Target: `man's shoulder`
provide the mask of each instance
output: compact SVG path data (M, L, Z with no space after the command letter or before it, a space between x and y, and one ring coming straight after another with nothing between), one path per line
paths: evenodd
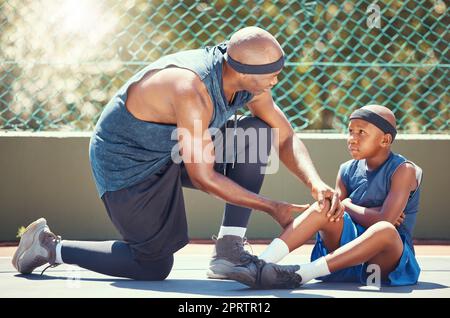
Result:
M207 92L205 84L203 82L197 74L189 69L175 67L171 69L171 73L172 80L170 84L175 95L175 96L184 97L195 96L204 92Z
M173 103L180 105L191 105L188 107L193 107L194 104L200 108L206 107L207 108L211 106L209 95L206 86L197 74L189 70L180 68L176 70L176 76L177 80L171 83L173 95L172 96Z
M185 85L193 84L197 83L202 82L198 74L197 74L193 71L189 69L180 67L171 67L166 69L170 69L171 73L177 77L177 80L173 82L174 85L179 86L184 84Z

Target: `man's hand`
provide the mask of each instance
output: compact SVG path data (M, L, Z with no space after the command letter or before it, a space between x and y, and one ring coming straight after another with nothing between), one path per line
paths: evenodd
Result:
M405 216L404 212L402 212L396 221L394 225L396 226L394 227L399 227L404 221Z
M331 205L329 210L327 212L327 216L329 217L329 221L333 222L334 221L339 221L342 216L344 212L344 205L340 201L338 192L321 181L312 185L312 190L311 190L313 198L317 200L321 209L325 209L325 200L327 199L331 201Z
M294 218L292 215L293 212L299 212L297 213L303 212L311 206L308 204L302 205L292 204L285 202L278 202L274 212L270 215L284 228L294 220Z

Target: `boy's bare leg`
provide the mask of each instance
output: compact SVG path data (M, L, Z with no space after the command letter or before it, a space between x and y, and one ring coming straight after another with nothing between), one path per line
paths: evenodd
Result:
M259 257L263 262L251 260L247 265L236 268L230 277L249 286L260 286L271 287L294 288L315 278L328 275L333 272L363 263L379 264L382 278L386 278L391 271L396 267L403 251L403 244L397 230L391 223L384 221L376 223L367 229L362 235L343 246L339 247L343 226L343 220L336 222L330 222L325 212L320 210L318 204L314 204L297 218L285 230L279 238L275 239ZM328 250L332 252L308 264L286 266L273 264L279 261L291 251L305 243L316 231L320 231L324 243ZM279 249L284 250L281 254Z
M280 237L286 244L289 248L290 252L301 246L314 235L319 231L325 246L326 246L329 251L333 251L339 247L340 239L343 227L343 218L336 222L330 222L329 219L325 211L329 208L326 204L324 211L321 210L316 202L308 209L296 218L283 232Z
M312 278L323 276L330 274L325 258L323 257L314 262L303 265L286 266L273 264L278 262L292 251L303 244L316 233L320 231L323 237L325 245L332 250L336 249L339 246L340 238L343 228L343 220L336 222L330 222L327 212L331 202L327 202L323 210L319 208L318 203L315 203L294 220L283 232L279 238L274 239L262 254L256 260L252 258L245 265L235 267L229 277L238 281L252 287L290 288L294 288Z
M394 270L403 252L403 243L395 227L390 223L385 221L381 221L368 228L362 235L325 256L330 272L334 272L342 269L363 263L376 264L380 266L382 278L386 278L390 272Z
M301 278L301 285L315 278L324 276L342 269L365 263L376 264L380 267L381 276L384 280L395 269L403 252L403 243L395 227L390 223L385 221L381 221L368 228L363 234L352 241L336 249L324 257L321 257L310 263L301 265L296 272ZM314 213L305 217L300 227L293 226L294 231L287 232L286 238L289 242L290 246L294 246L306 238L309 233L298 239L295 238L296 234L300 234L299 228L302 229L308 225L313 226L317 223L307 221L315 220ZM339 243L338 240L331 240L332 237L337 238L341 235L333 230L340 228L342 232L342 225L336 224L336 226L328 225L324 225L322 232L327 233L328 241L325 243L330 250Z
M325 208L321 210L317 202L313 204L290 224L286 227L280 237L273 240L263 253L258 257L267 262L277 263L292 251L301 246L316 233L319 231L326 247L331 251L332 251L338 248L343 227L343 220L336 222L330 222L326 212L329 208L330 202L326 201Z
M359 237L343 246L340 247L340 240L343 228L343 220L336 222L330 222L325 212L320 210L316 202L307 210L300 215L285 229L280 237L281 242L275 246L273 241L266 251L259 257L268 262L277 262L283 257L303 244L317 232L320 232L324 245L330 253L324 257L322 257L311 263L301 265L298 273L302 278L302 284L312 279L352 266L367 262L371 264L379 264L382 277L385 278L397 265L403 251L403 244L395 227L390 222L379 222L371 226ZM285 244L286 252L282 253L276 252ZM271 248L272 243L274 248Z

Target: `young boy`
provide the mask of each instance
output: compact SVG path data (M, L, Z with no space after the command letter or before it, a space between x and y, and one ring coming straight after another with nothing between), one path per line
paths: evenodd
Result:
M230 278L254 288L296 288L315 278L325 281L367 282L367 278L374 270L367 272L367 265L372 264L378 265L382 283L393 286L417 284L420 270L414 254L412 234L419 206L421 175L421 169L413 163L402 156L391 152L391 145L396 135L396 127L395 116L388 108L377 105L368 105L352 113L349 124L348 149L353 159L341 165L335 184L346 212L340 211L335 215L327 215L324 211L328 211L326 206L322 211L316 202L285 228L281 236L275 239L259 257L249 256L244 265L234 267ZM317 232L317 240L311 255L312 263L301 265L279 265L275 264L292 251L302 245Z

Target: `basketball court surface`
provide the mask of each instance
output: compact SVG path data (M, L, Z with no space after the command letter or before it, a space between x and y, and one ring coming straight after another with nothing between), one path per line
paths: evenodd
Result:
M414 286L376 288L353 283L324 283L313 281L298 289L292 290L253 290L237 282L232 281L207 279L205 274L213 247L213 244L190 244L175 254L175 260L173 269L167 280L158 282L135 281L111 277L99 274L70 265L64 265L48 269L43 276L40 276L41 267L33 275L22 275L16 272L10 263L16 247L0 247L0 298L14 298L18 297L33 298L107 298L111 297L118 298L127 297L140 298L224 298L228 297L239 298L307 298L311 297L320 298L326 297L343 298L383 298L410 297L433 298L450 297L450 246L440 245L416 245L416 251L419 263L422 269L418 284ZM306 245L293 252L280 263L285 264L301 264L309 261L309 256L313 245ZM252 253L258 255L267 246L263 244L251 244Z

